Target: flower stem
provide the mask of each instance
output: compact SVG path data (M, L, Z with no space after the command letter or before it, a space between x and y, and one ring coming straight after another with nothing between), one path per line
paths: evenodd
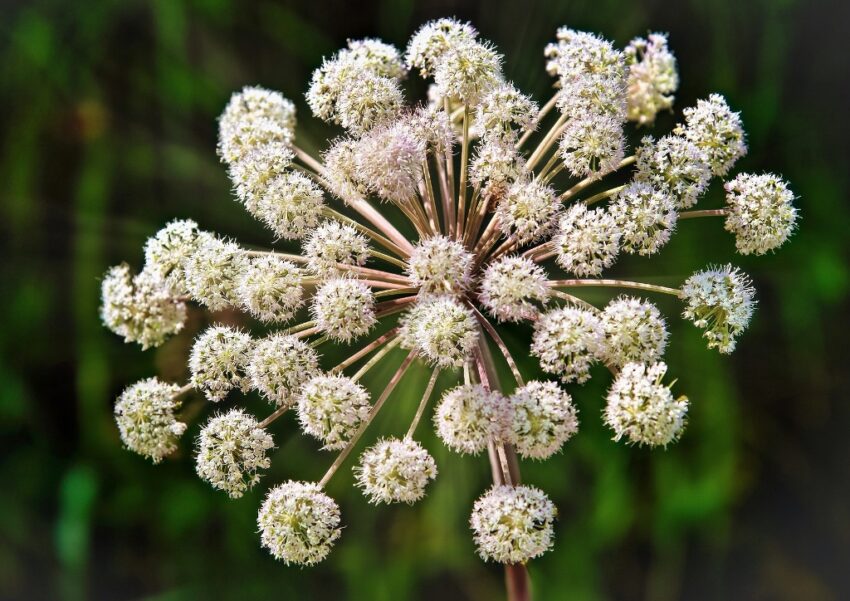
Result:
M582 180L561 194L562 195L558 198L563 201L568 199L574 196L598 180L600 176L591 176ZM636 157L633 155L622 160L613 171L616 171L633 163L636 161Z
M379 351L354 374L351 379L357 381L364 375L385 356L401 342L400 338L396 337L388 343Z
M359 360L397 335L400 327L395 327L362 348L350 357L339 364L330 370L331 373L336 373L343 370Z
M345 460L370 424L405 373L416 356L416 351L411 351L404 360L386 386L367 417L360 426L346 446L339 454L328 470L319 482L319 487L324 488L334 474Z
M554 95L550 99L539 111L534 121L534 126L533 126L526 130L515 146L518 151L536 130L535 126L541 122L545 117L555 106L559 97L559 91L556 91Z
M724 216L728 214L728 209L715 209L713 210L700 210L686 211L679 213L678 219L686 219L703 217L716 216Z
M567 279L565 280L551 280L547 283L551 288L570 287L589 286L612 287L630 288L662 293L680 297L681 293L679 289L644 283L624 280L608 279Z
M406 439L411 439L417 426L420 421L425 409L427 405L440 372L439 368L435 368L433 371L422 397L413 420L405 436Z
M582 201L585 205L589 206L597 202L606 198L609 198L615 195L625 188L626 188L626 185L622 185L604 191L590 197Z
M465 103L463 113L463 130L460 171L458 198L457 217L457 237L459 240L463 238L466 217L465 210L467 188L468 166L469 142L469 130L470 112L469 105Z

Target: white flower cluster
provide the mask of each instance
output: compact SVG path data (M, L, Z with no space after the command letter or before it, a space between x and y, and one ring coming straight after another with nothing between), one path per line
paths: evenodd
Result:
M198 447L196 461L196 470L200 478L207 481L215 488L225 491L232 498L238 498L259 482L260 476L258 471L270 467L270 461L266 454L274 445L272 436L262 428L254 418L240 409L235 409L212 418L202 429L198 439Z
M578 408L566 386L608 369L614 376L602 417L617 441L661 447L677 440L684 429L689 400L672 396L666 377L667 322L655 304L638 297L584 295L587 286L672 296L683 303L683 316L703 330L708 347L728 354L753 315L755 300L749 278L730 265L695 273L677 288L606 275L622 252L651 258L667 244L676 230L720 215L741 254L761 255L785 243L800 219L789 187L778 175L729 174L746 149L741 118L718 93L683 110L684 121L670 131L643 137L633 156L626 157L626 125L653 126L660 111L671 111L680 76L665 34L636 38L622 51L595 34L562 27L545 51L547 72L558 79L553 97L540 106L503 76L501 55L468 23L442 18L419 28L403 52L376 39L353 40L314 71L306 99L313 115L343 129L317 157L295 143L295 105L277 92L248 86L232 96L219 120L218 152L232 181L236 199L270 230L270 242L299 240L300 253L246 248L187 219L171 221L146 242L144 268L136 275L125 263L109 269L102 283L103 323L126 340L151 348L203 319L187 319L189 302L234 325L213 324L197 334L188 358L190 381L182 387L151 378L128 387L115 402L115 417L123 445L157 463L174 451L187 426L177 418L181 396L192 389L214 404L237 392L255 391L270 404L262 421L237 407L209 418L198 439L197 474L234 498L253 488L269 465L276 419L293 412L302 431L339 454L317 483L288 481L270 489L257 517L262 545L286 564L310 565L325 559L341 532L340 510L324 489L352 452L371 436L352 473L370 503L415 503L438 475L435 459L413 436L419 423L428 422L451 452L489 457L495 485L475 503L470 521L479 554L486 560L519 565L549 550L553 540L554 504L538 488L521 485L518 459L544 460L555 456L578 431ZM375 437L370 429L389 396L407 388L408 371L430 370L427 389L405 391L420 400L405 437ZM405 107L406 76L412 70L429 79L427 104ZM715 176L726 178L724 207L693 210ZM555 381L527 380L516 353L532 355ZM381 379L390 362L396 371L371 392L361 383ZM249 320L262 322L256 338L240 326Z

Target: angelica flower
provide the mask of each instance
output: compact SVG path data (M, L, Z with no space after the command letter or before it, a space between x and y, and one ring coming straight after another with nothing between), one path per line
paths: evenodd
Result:
M473 41L477 36L477 32L469 23L465 23L449 18L444 18L424 24L412 37L406 51L406 62L409 67L419 69L422 77L429 77L435 69L438 63L448 51L459 43Z
M625 141L621 121L609 116L582 115L569 121L559 144L562 159L572 174L577 177L600 177L616 169L617 165L623 160L625 152Z
M519 321L533 318L539 312L533 301L545 303L549 296L549 289L547 285L547 276L544 270L529 259L516 256L507 256L487 266L481 283L480 302L500 321Z
M410 337L414 342L414 346L431 362L440 367L459 367L467 360L478 341L477 323L471 311L450 297L436 297L424 300L417 312L417 320L413 323Z
M734 350L737 336L747 327L755 308L754 291L748 276L731 265L720 267L711 267L688 278L681 288L681 296L686 304L683 315L686 319L693 321L696 326L705 330L703 335L708 341L708 348L716 348L720 353L728 354Z
M271 464L267 454L274 445L272 436L262 428L254 418L240 409L235 409L212 418L202 429L198 439L198 449L196 461L196 471L201 478L207 481L215 488L225 491L232 498L238 498L259 482L260 477L259 470L268 468Z
M358 179L370 190L383 199L394 203L403 204L411 201L415 198L422 175L422 165L425 158L426 146L424 140L417 136L415 130L406 121L397 121L388 125L375 128L367 133L357 144L354 156Z
M563 268L579 276L598 276L615 262L620 249L620 241L622 234L613 216L605 208L589 209L585 203L576 203L568 208L560 219L558 229L552 241L555 247L557 263Z
M512 126L516 126L520 130L530 130L534 125L538 110L537 104L509 83L496 86L484 96L480 105L476 106L475 120L472 127L473 132L482 137L491 138L507 138L510 143L514 137Z
M725 176L737 160L746 154L747 150L740 115L729 108L724 97L718 94L711 94L708 100L699 100L696 106L684 109L685 126L676 127L675 134L683 136L694 143L706 153L708 163L714 175Z
M421 241L414 249L408 261L408 271L412 285L419 288L426 293L451 292L455 290L465 290L469 285L473 259L472 255L467 251L461 243L445 236L435 236Z
M358 179L357 155L359 142L350 138L339 138L333 142L323 155L323 160L326 171L325 175L333 193L347 204L360 200L367 192L367 186Z
M398 115L403 105L403 94L399 84L396 80L367 73L359 77L356 85L351 85L341 91L337 103L338 120L341 125L354 135L362 135L376 125L388 122Z
M724 228L736 235L736 247L741 254L754 254L761 255L782 245L792 233L797 219L797 211L793 205L794 196L783 180L772 174L755 175L751 174L740 174L724 185L728 210Z
M636 152L636 167L635 180L646 183L656 189L668 191L675 199L677 208L684 209L692 207L707 188L712 175L706 153L695 144L686 138L674 135L667 135L656 142L651 136L644 137Z
M287 564L313 565L325 559L341 533L340 526L340 513L338 505L322 491L318 484L299 482L290 480L270 490L258 514L258 525L260 530L262 546L268 549L273 556Z
M503 233L507 236L514 236L519 244L524 244L538 240L550 232L555 217L560 207L560 203L553 189L536 181L520 180L511 185L497 206L495 216Z
M652 363L662 357L667 344L668 334L665 321L657 307L651 303L632 297L621 297L609 303L602 312L600 316L605 338L602 354L609 365L619 367L629 362Z
M220 239L211 234L203 233L199 244L195 252L188 256L184 263L184 268L187 288L193 299L204 305L212 311L218 311L240 303L238 288L239 279L246 264L245 255L236 243Z
M412 504L424 497L427 484L437 476L437 470L435 461L424 447L414 440L407 438L403 440L391 438L380 441L362 454L359 465L354 469L358 485L374 504L402 502Z
M156 274L146 270L132 277L128 264L122 264L113 267L107 272L101 284L102 300L100 311L102 321L111 330L124 338L125 342L137 342L145 349L158 346L171 336L181 331L186 320L186 304L173 296L172 288Z
M184 295L189 294L186 284L186 279L183 265L188 258L197 251L199 245L204 239L195 221L187 220L175 220L169 223L146 241L144 249L145 255L145 271L156 275L161 279L173 290L175 295Z
M369 414L371 406L368 392L352 379L338 375L317 375L304 384L297 402L297 409L299 421L304 431L322 441L324 450L342 449Z
M546 459L561 449L562 445L578 431L577 411L569 394L553 382L531 381L516 390L510 398L512 412L511 431L511 440L520 456L538 459Z
M553 524L558 511L545 493L535 487L522 485L518 486L495 485L475 502L470 520L475 542L482 559L508 564L519 564L539 556L549 550L553 543Z
M368 286L357 280L344 277L337 277L324 282L316 292L311 309L318 326L322 330L332 339L343 342L349 342L367 333L376 322L374 307L374 299Z
M129 449L158 463L165 457L176 450L177 442L187 428L186 424L177 420L174 413L181 407L178 398L179 386L163 382L156 378L149 378L140 381L127 388L119 397L114 409L114 416L119 429L122 443Z
M336 264L360 266L366 262L370 253L368 240L352 226L334 221L327 221L315 229L306 239L303 244L304 255L308 258L308 265L312 271L322 277L328 277L338 274L342 271Z
M505 441L510 440L511 406L509 400L497 391L488 390L484 386L466 384L447 390L437 407L434 417L435 428L438 435L448 448L455 452L463 454L477 454L486 449L489 440Z
M624 366L613 383L607 397L607 403L604 413L605 423L615 431L614 441L626 437L630 443L655 446L665 446L678 438L685 426L688 406L688 398L684 396L674 399L669 386L661 383L667 369L666 363L660 362L648 366L638 363L629 363Z
M273 255L250 258L238 280L237 291L244 307L259 320L269 322L283 322L292 319L303 303L302 277L300 271L293 263Z
M249 334L224 325L215 325L206 329L196 340L190 353L189 366L192 376L192 383L194 387L203 392L210 401L219 402L234 388L247 391L249 387L249 379L245 377L244 371L248 361L250 347L252 342Z
M282 176L271 181L262 197L257 204L255 216L266 224L275 234L284 239L300 239L318 225L324 203L322 192L310 178L298 172L288 172Z
M294 104L278 93L257 87L245 87L240 92L233 95L219 121L219 142L218 151L223 161L231 165L242 158L247 152L263 145L277 142L289 146L293 140L296 121L296 110Z
M642 125L653 122L657 113L671 108L674 100L673 93L678 89L679 81L675 58L667 46L667 35L654 33L646 39L638 37L632 40L625 51L626 62L629 66L628 75L628 118Z
M261 204L270 187L279 178L285 177L292 164L294 153L287 144L280 142L272 142L245 151L244 156L230 165L228 172L230 178L234 186L236 196L250 214L261 218Z
M668 242L677 222L678 216L673 198L664 191L654 189L649 185L636 180L617 193L610 207L610 213L621 230L621 248L628 253L635 253L646 256L653 254Z
M513 142L498 136L487 136L477 147L469 165L469 178L472 184L481 187L482 195L497 202L501 200L513 182L523 178L527 178L528 173L525 167L525 161L516 149Z
M318 354L307 344L295 336L277 332L257 341L250 353L245 372L250 379L251 386L260 392L262 396L279 407L289 406L294 404L302 386L312 378L319 375Z
M457 100L472 105L478 104L486 94L502 81L501 65L502 57L493 48L470 39L459 39L447 49L436 64L434 72L434 81L438 94L444 98Z
M599 318L589 311L567 306L542 314L536 323L531 346L531 354L539 358L541 367L545 372L559 375L563 382L577 381L580 385L590 378L589 368L596 361L601 350L604 338L604 332Z

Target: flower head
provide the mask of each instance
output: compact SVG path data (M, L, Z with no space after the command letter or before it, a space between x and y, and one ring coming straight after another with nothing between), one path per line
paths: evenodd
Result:
M480 43L472 39L459 39L449 47L436 64L434 72L434 81L438 94L444 98L457 100L473 105L479 103L486 94L501 82L501 65L502 57L489 45Z
M129 449L158 463L165 457L176 450L177 442L186 429L186 424L177 420L174 414L181 405L177 398L179 386L163 382L156 378L148 378L131 385L120 395L114 409L114 416L119 429L122 443Z
M604 415L605 422L615 433L614 439L619 441L624 436L630 443L655 446L665 446L678 438L685 426L688 406L688 398L683 396L674 399L669 386L661 383L667 369L666 363L660 362L648 366L640 363L627 363L622 369L609 390Z
M369 414L371 408L368 392L360 385L348 377L337 375L317 375L304 384L299 397L297 408L299 421L304 431L325 443L323 449L331 450L343 448Z
M523 563L544 553L550 549L553 543L553 523L558 511L545 493L534 487L522 485L518 486L501 485L493 487L475 502L470 521L478 551L482 559L507 564Z
M549 296L549 289L547 285L547 276L544 269L529 259L518 256L506 256L489 265L485 271L481 282L480 301L498 321L519 321L532 318L537 315L538 309L534 302L545 303Z
M268 468L271 464L267 454L274 445L272 436L262 428L254 418L240 409L234 409L210 419L199 434L196 462L196 471L201 478L207 481L215 488L225 491L232 498L240 497L260 480L259 470Z
M360 266L366 263L370 253L368 240L352 226L335 221L326 221L313 231L303 243L304 254L308 259L308 267L322 278L335 275L342 271L336 264Z
M706 153L707 161L714 175L725 176L737 160L746 154L747 150L740 115L729 108L723 96L713 93L708 100L699 100L696 106L684 109L686 125L677 127L676 133L683 136L695 144Z
M524 458L545 459L559 451L563 444L578 431L577 411L572 402L570 395L554 382L531 381L516 390L510 399L512 412L511 439L517 451Z
M146 269L133 277L127 264L121 264L110 269L105 275L101 285L102 301L100 312L103 323L111 330L124 338L125 342L137 342L145 349L161 345L168 337L181 331L186 320L186 305L173 295L173 289L157 274Z
M797 211L793 205L794 196L783 180L772 174L755 175L751 174L740 174L725 184L728 212L724 228L736 235L736 247L741 254L752 254L761 255L782 245L792 233L797 220Z
M678 89L679 81L675 58L668 48L666 34L652 33L646 39L638 37L631 41L625 51L625 55L628 66L628 118L640 124L652 123L657 113L671 108L674 100L673 93Z
M257 341L250 353L249 360L245 370L252 386L271 402L280 407L292 405L296 400L302 386L313 377L319 375L318 354L307 344L295 336L277 332Z
M412 285L420 288L423 293L447 293L464 290L469 287L472 267L473 257L459 241L441 235L425 239L416 245L408 261L408 271Z
M403 205L410 202L415 198L422 175L422 165L425 159L426 143L406 121L396 121L390 124L373 129L358 142L354 156L357 177L364 186L384 200Z
M407 339L412 342L414 347L422 353L427 360L440 367L461 367L471 354L478 341L477 324L471 310L449 296L425 298L411 313L415 312L415 318L407 322Z
M519 180L510 186L498 204L495 212L495 216L503 233L507 236L514 236L519 244L524 244L538 240L550 232L556 215L560 207L560 203L553 189L536 181Z
M431 75L439 62L447 52L459 43L473 41L477 36L477 32L469 23L465 23L449 18L444 18L424 24L412 37L406 51L406 62L409 68L418 68L423 78Z
M306 176L293 170L269 182L264 194L256 205L255 216L262 221L279 237L285 239L300 239L318 225L324 203L322 191Z
M334 340L345 342L349 342L367 333L376 323L373 296L369 287L357 280L344 277L337 277L325 281L316 292L311 309L319 328Z
M389 438L380 441L365 451L361 456L359 465L355 469L357 483L372 503L386 503L403 502L411 504L424 497L427 484L437 476L437 470L435 461L424 447L414 440L407 438L403 439Z
M600 115L589 114L576 117L568 123L560 142L560 150L563 161L572 174L577 177L589 177L598 178L616 169L618 164L623 160L625 152L625 140L621 121L606 114Z
M560 219L557 232L553 238L557 263L566 270L580 277L601 275L604 269L611 267L617 258L620 248L621 231L611 213L604 208L590 209L583 203L576 203L568 208Z
M219 121L219 142L218 151L223 161L232 164L242 158L247 152L265 144L278 143L289 145L294 138L296 119L296 112L294 104L279 93L256 87L246 87L232 96Z
M693 275L682 285L681 295L686 304L683 316L705 331L703 335L708 341L708 348L715 348L722 353L730 353L734 350L737 336L741 334L748 325L755 308L754 292L749 277L731 265L721 267L711 268Z
M668 242L677 222L678 215L673 198L667 193L642 182L635 181L628 185L616 195L610 208L611 214L621 231L621 246L624 251L647 256L655 253Z
M325 559L341 533L339 526L340 520L340 513L338 505L322 491L318 484L299 482L290 480L270 490L258 514L258 523L263 547L267 548L273 556L287 564L313 565Z
M675 200L677 208L686 209L695 205L708 186L712 174L706 153L699 147L687 138L669 134L656 142L651 136L644 137L636 152L637 166L634 180L646 183L656 189L669 192Z
M257 319L267 322L284 322L292 319L303 304L302 276L300 270L291 262L273 255L250 258L238 279L237 292L242 301L243 306Z
M208 328L196 339L190 354L189 365L192 376L191 381L194 387L203 392L210 401L217 402L222 400L230 390L237 388L246 391L249 387L249 380L245 377L244 372L249 356L249 352L252 342L250 335L228 326L215 325Z
M609 365L619 367L629 362L651 363L661 358L666 347L668 335L665 321L657 307L651 303L632 297L620 297L607 305L600 315L605 338L602 354Z
M453 451L464 454L477 454L486 449L489 440L504 441L510 439L510 431L511 407L508 399L498 392L489 390L481 385L470 385L466 384L450 389L443 396L435 412L434 421L437 434L446 445Z
M183 263L193 254L197 251L199 244L205 239L200 235L200 231L195 221L187 220L174 220L158 231L156 235L148 239L145 245L145 271L156 275L161 279L177 294L181 295L188 294Z
M481 137L507 139L512 143L515 136L513 126L521 130L533 129L538 110L537 104L527 96L508 83L504 83L493 88L483 97L481 104L476 107L475 120L473 124L473 131Z
M542 314L535 325L531 348L531 354L539 357L541 367L545 372L559 375L563 382L575 381L582 384L590 378L589 367L597 360L604 338L604 334L600 320L596 315L587 310L567 306Z
M193 299L202 304L212 311L216 311L240 304L238 289L239 278L246 264L246 257L238 245L210 234L204 233L196 250L184 261L184 268L187 288Z

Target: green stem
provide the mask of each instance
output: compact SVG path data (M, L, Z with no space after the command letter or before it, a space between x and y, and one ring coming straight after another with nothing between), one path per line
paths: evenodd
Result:
M405 436L406 439L411 439L417 426L420 421L431 395L440 372L439 368L435 368L432 373L425 391L420 402L413 420Z
M729 213L727 209L715 209L713 210L700 210L686 211L679 213L678 219L686 219L703 217L716 216L725 216Z
M566 279L564 280L551 280L547 283L551 288L588 286L629 288L662 293L680 297L681 293L679 289L644 283L631 281L611 279Z

